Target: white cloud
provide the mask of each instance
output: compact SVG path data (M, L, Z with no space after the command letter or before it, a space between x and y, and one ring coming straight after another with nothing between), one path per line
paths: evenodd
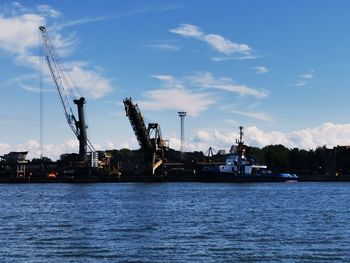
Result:
M40 13L46 14L51 17L54 18L61 16L61 13L58 11L54 9L47 5L39 5L38 4L37 9Z
M71 21L65 21L61 23L57 24L56 22L51 28L51 29L57 31L61 30L65 28L72 27L80 25L88 24L103 21L110 20L118 17L95 17L93 18L84 18Z
M63 75L68 78L64 78L64 84L66 89L79 89L79 94L74 94L78 96L81 93L84 96L89 98L96 99L101 98L113 90L111 80L107 79L103 76L100 69L89 69L89 64L85 62L81 61L72 61L62 65ZM16 62L22 65L30 66L34 69L39 68L39 57L31 55L20 55L16 57ZM47 65L44 65L44 81L47 83L53 84L51 74L48 69ZM36 92L39 90L30 88L30 85L26 84L23 80L19 80L18 82L24 90ZM36 75L35 82L37 78Z
M157 79L163 81L163 86L167 88L173 88L184 89L184 87L180 80L176 79L174 76L170 75L152 75L152 77Z
M35 158L39 158L41 152L40 147L40 143L35 140L29 140L22 144L14 145L4 144L0 143L0 156L8 153L11 151L29 151L27 158L30 159ZM78 140L71 139L59 145L48 144L44 146L43 155L54 160L59 158L61 154L65 153L69 153L78 152L79 144Z
M273 122L273 120L271 116L265 113L261 112L254 112L238 111L234 110L236 111L231 111L231 113L240 115L255 119L266 122Z
M263 147L269 145L274 145L281 144L289 148L312 149L325 145L330 148L339 145L350 145L350 124L343 124L325 123L317 127L288 132L284 133L275 131L267 132L261 130L255 126L247 127L244 131L244 140L247 145L258 147ZM206 151L210 146L216 149L229 149L230 145L234 144L236 139L239 138L238 132L214 130L208 131L198 130L191 138L187 144L189 149L201 150Z
M309 73L306 73L299 76L297 82L293 84L289 84L289 86L294 86L301 87L307 85L311 79L313 79L315 77L314 72L314 70L310 70Z
M19 16L7 18L0 16L0 48L15 55L27 53L28 49L36 47L38 44L38 27L46 22L44 17L37 14L24 14Z
M110 16L94 17L77 19L72 21L66 21L62 23L53 25L55 29L59 29L80 25L92 23L109 20L124 18L143 14L153 12L158 12L169 11L174 10L180 8L180 5L169 5L171 6L166 6L162 8L138 8L125 12L126 13L121 13Z
M171 75L152 75L152 77L162 81L163 83L162 88L149 91L143 94L147 98L140 101L140 103L144 109L157 111L168 110L182 110L187 111L190 116L197 116L201 113L209 108L209 106L215 104L214 96L217 94L212 92L215 90L222 90L239 94L240 95L248 95L258 98L262 98L268 96L268 92L263 90L259 90L243 85L233 83L232 79L228 78L215 78L211 73L207 72L201 73L201 72L191 76L186 76L179 79ZM272 121L267 114L259 113L251 113L250 117L254 117L266 121ZM207 89L211 89L211 93L205 92L198 92L198 87Z
M177 80L173 77L175 76L169 75L152 75L152 77L153 77L160 80L165 81L169 83L169 81L171 85L172 84Z
M46 93L47 92L54 92L54 90L52 89L47 89L39 90L41 89L37 87L33 87L25 84L20 83L20 84L24 90L28 91L29 92L36 93L40 93L41 91Z
M244 55L234 56L230 56L214 57L210 59L213 61L220 62L224 61L233 60L252 60L263 57L264 56L258 55L260 56L248 54L242 54Z
M59 144L45 144L43 148L43 156L48 157L53 160L58 160L62 154L69 153L79 153L79 143L77 139L71 139ZM37 140L29 140L24 143L15 145L0 143L0 156L8 153L11 151L28 151L27 159L39 158L41 153L40 144ZM115 143L109 140L101 144L94 144L95 150L106 150L126 148L133 149L138 149L139 147L137 140L134 136L127 141L122 143Z
M180 49L180 47L176 45L164 43L157 43L159 44L154 44L146 45L146 47L147 47L163 50L171 50L176 51Z
M304 74L300 76L301 79L305 79L306 80L314 78L314 77L313 73L306 73L308 74Z
M214 100L212 98L212 94L207 93L203 93L193 92L189 90L184 87L180 80L171 75L154 75L151 76L162 81L163 83L163 87L159 89L148 91L143 94L146 99L139 101L139 103L143 109L156 111L171 110L179 111L179 110L187 112L189 116L198 116L202 112L208 109L210 105L214 104Z
M297 87L301 87L306 85L308 83L306 82L308 81L300 80L294 84L293 85Z
M247 145L258 147L281 144L289 148L312 149L325 145L330 148L339 145L350 145L350 124L343 124L325 123L319 126L290 132L281 132L275 131L267 132L260 129L255 126L246 127L244 131L244 140ZM222 149L229 150L239 136L238 131L234 130L197 130L191 135L187 137L185 147L186 151L206 151L210 146L217 150ZM48 144L44 145L44 155L54 160L58 159L62 153L78 153L79 144L76 139L70 139L61 144ZM0 156L11 151L29 151L28 159L37 158L40 156L40 144L35 140L30 140L22 144L11 145L4 143L0 143ZM135 149L139 148L137 141L135 137L131 137L128 141L118 144L108 141L102 144L94 144L95 148L99 150L124 148ZM180 149L181 143L180 139L173 135L168 138L170 147L176 149Z
M252 49L246 44L242 44L233 42L227 39L220 35L216 34L206 34L202 32L200 28L194 25L188 24L182 24L178 27L170 30L170 32L186 37L193 37L197 39L205 42L217 51L226 55L230 55L234 53L238 53L249 54Z
M11 145L3 143L0 143L0 155L3 155L10 152L11 150Z
M329 147L333 147L337 145L350 145L350 139L348 135L350 131L350 124L343 124L325 123L320 126L291 132L287 133L276 132L272 133L266 133L261 131L255 127L248 128L246 133L248 138L250 137L250 133L253 134L260 134L255 141L259 144L262 145L266 143L271 144L277 144L281 143L288 147L292 148L296 147L298 148L311 149L315 148L319 146L327 145Z
M49 31L51 41L57 55L61 57L67 57L74 53L75 50L76 52L75 46L77 41L76 36L72 33L68 35L63 36L59 33L55 31L51 30L52 31Z
M22 12L28 10L20 3L15 1L11 3L12 11L13 14L15 14L18 12L16 11L20 11Z
M241 95L249 95L258 98L263 98L268 96L268 92L263 90L258 90L245 85L237 84L233 83L232 79L228 78L215 78L211 73L207 72L201 72L194 76L188 78L192 81L192 85L207 88L211 88L223 90L240 94Z
M81 91L84 96L96 99L102 97L106 94L112 91L112 87L109 80L101 76L101 74L97 71L86 69L82 67L75 66L66 70L66 73L70 78L73 82L73 85Z
M247 53L251 50L249 46L245 44L241 44L235 43L229 40L228 40L221 36L216 34L209 34L204 36L204 40L209 43L212 47L218 51L227 55L237 52L243 53Z
M255 66L256 73L259 74L265 74L269 72L268 68L267 68L263 66L257 66L256 68Z
M135 150L140 148L139 144L135 136L132 137L128 139L130 140L128 140L123 142L119 144L118 144L119 146L113 148L116 149L123 149L123 148ZM111 149L110 147L109 149Z
M199 27L193 25L187 24L181 24L181 26L177 28L173 29L170 30L170 32L178 34L182 36L189 37L200 37L204 35L203 31L202 33Z
M207 110L210 105L214 104L210 94L206 93L195 93L185 89L174 88L172 89L160 89L149 91L144 94L147 100L139 101L139 103L142 109L149 110L157 111L170 110L179 111L177 110L186 111L189 116L197 117L203 111Z
M47 5L38 5L35 11L31 11L20 4L16 2L11 5L17 10L10 15L0 14L0 49L12 55L15 63L38 70L39 66L39 58L36 54L38 45L42 43L39 42L39 31L38 27L47 23L49 18L55 18L60 17L61 13ZM92 98L100 98L113 89L110 80L102 76L101 70L96 70L96 68L89 68L88 63L79 61L73 61L60 66L64 67L65 72L75 85L74 86L79 88L84 96ZM76 39L74 35L63 36L59 31L53 30L51 41L56 53L62 56L67 56L73 52ZM23 80L22 86L28 91L38 92L30 87L30 80ZM53 81L47 77L50 75L45 64L44 69L45 81L49 80L51 82Z

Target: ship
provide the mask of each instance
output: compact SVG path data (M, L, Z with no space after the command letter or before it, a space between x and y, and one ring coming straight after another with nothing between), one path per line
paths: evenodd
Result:
M265 165L259 164L256 159L246 156L246 147L243 140L243 128L244 127L240 126L240 138L236 141L236 145L232 145L230 151L230 155L226 160L224 164L217 166L207 166L203 167L202 172L202 180L206 181L215 182L294 182L298 181L298 176L294 174L284 173L274 173Z

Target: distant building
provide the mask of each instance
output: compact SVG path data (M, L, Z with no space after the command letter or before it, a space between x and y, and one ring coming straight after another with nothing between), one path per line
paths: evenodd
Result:
M26 157L28 153L28 151L24 151L26 152L11 152L2 156L0 156L0 158L4 159L7 162L17 162L26 161Z
M5 165L7 166L6 170L11 170L15 172L16 177L25 177L26 173L26 165L28 162L26 159L26 157L28 153L28 151L24 151L26 152L11 152L0 157L1 158L5 161Z

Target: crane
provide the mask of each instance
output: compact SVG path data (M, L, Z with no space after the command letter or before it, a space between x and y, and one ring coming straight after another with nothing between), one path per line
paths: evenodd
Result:
M85 98L74 99L73 102L77 105L78 115L78 119L74 114L68 98L67 92L68 86L68 79L60 63L60 60L51 43L51 41L46 29L44 26L40 26L39 29L41 31L42 41L44 52L44 56L46 61L53 80L57 89L64 112L66 120L71 129L79 141L79 155L80 161L85 162L87 161L87 147L92 153L92 155L95 155L95 150L92 144L87 137L85 118L84 111Z
M137 104L133 103L131 98L127 98L123 101L125 108L126 114L131 124L144 156L144 162L148 170L149 167L152 171L152 175L154 175L157 168L159 168L164 162L164 151L168 148L167 141L163 140L162 138L160 126L158 123L149 123L147 128L142 115L139 109Z

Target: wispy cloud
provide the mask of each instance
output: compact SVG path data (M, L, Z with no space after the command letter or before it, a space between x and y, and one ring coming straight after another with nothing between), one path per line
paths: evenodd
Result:
M221 121L227 125L234 126L238 126L239 125L238 121L230 119L225 119Z
M269 69L267 67L263 66L258 66L253 68L255 69L257 74L265 74L269 72Z
M106 78L102 76L100 72L95 70L91 70L83 67L73 67L66 70L66 74L74 81L73 85L81 91L82 93L91 98L97 99L102 97L113 90L111 83L111 80Z
M134 16L150 12L153 10L149 8L140 8L142 9L137 9L131 10L127 12L109 16L104 16L94 17L82 18L74 20L57 23L53 25L52 29L59 30L66 28L80 25L93 23L105 21L133 16Z
M314 78L314 75L312 70L310 73L304 74L300 76L301 79L308 80Z
M164 12L181 9L185 6L173 4L172 5L157 7L147 7L134 9L129 11L108 16L92 17L84 18L68 21L61 23L56 23L53 28L60 30L64 28L76 26L80 25L93 23L100 22L117 19L125 18L140 15L149 13L154 12Z
M0 16L0 49L1 49L14 55L25 54L28 50L37 46L38 44L38 26L46 23L45 17L41 16L37 14L24 14L19 16L11 17L6 17Z
M191 116L196 117L202 112L208 109L210 105L214 104L214 102L211 98L210 94L202 93L195 93L191 91L185 89L181 90L177 89L166 89L168 90L160 89L146 92L144 95L147 99L139 102L143 109L157 111L171 110L178 111L186 111L190 117Z
M236 114L247 117L270 123L273 122L273 118L268 114L263 112L251 112L241 111L233 110L235 111L231 111L231 113Z
M39 5L34 8L27 8L18 3L13 3L14 12L0 14L0 49L11 55L16 63L37 70L39 69L39 57L34 53L37 53L37 46L40 45L39 40L39 26L44 25L52 21L50 19L60 17L61 13L47 5ZM91 98L98 98L102 97L113 89L111 84L111 80L104 77L101 70L96 70L96 67L89 67L89 63L80 61L72 61L63 65L64 71L75 84L70 86L78 86L84 95ZM52 44L60 56L68 56L74 51L76 39L73 34L64 37L59 30L53 30L51 35ZM22 78L20 82L16 80L21 87L28 91L37 92L37 89L33 88L29 79ZM50 76L46 68L44 72L46 77Z
M164 50L169 50L176 51L180 49L180 46L174 45L175 44L163 43L156 43L154 44L146 45L146 47L157 49Z
M185 5L176 3L175 4L171 4L160 9L163 11L170 11L184 9L185 7Z
M181 24L179 27L169 30L171 32L180 35L184 37L192 37L205 42L214 49L219 52L226 55L230 55L234 53L250 54L251 48L247 44L237 43L227 39L222 36L218 34L206 34L197 26L189 24Z
M55 90L53 89L46 89L40 90L40 88L35 87L24 84L21 84L22 88L27 91L35 93L46 92L55 92Z
M153 78L160 80L162 84L161 88L154 89L143 94L147 98L139 102L145 109L162 111L160 110L185 110L192 116L197 116L209 108L209 106L216 104L217 102L215 98L219 98L223 91L235 93L244 96L251 96L260 99L269 95L267 91L255 89L247 86L234 83L232 79L223 77L221 78L215 78L210 72L200 72L190 76L184 76L180 78L175 77L169 74L157 75L152 75ZM251 114L250 116L270 121L269 116L262 114Z
M189 116L196 117L202 112L208 109L210 105L214 104L215 102L212 98L212 94L195 92L192 91L183 86L181 82L171 75L155 75L151 76L162 81L163 83L163 88L153 90L145 92L143 95L146 99L138 101L141 107L146 110L161 111L168 110L172 110L177 111L182 110L187 112Z
M199 38L203 36L204 34L200 29L199 27L189 24L181 24L181 26L170 30L170 32L178 34L182 36L189 37L195 37Z
M15 84L17 84L23 81L36 79L38 78L38 74L26 74L28 75L24 75L10 79L3 83L1 83L2 87L6 87L11 86Z
M41 13L46 14L51 17L54 18L58 17L62 15L59 11L54 9L48 5L37 5L37 10Z
M255 89L245 85L239 84L234 83L232 79L228 78L215 78L211 73L207 72L201 72L191 77L189 77L189 78L194 86L197 86L205 88L209 88L218 89L235 93L242 95L247 95L252 96L258 98L263 98L268 96L268 92L264 90L261 90Z
M185 88L182 83L182 81L178 79L171 75L152 75L151 77L155 78L156 79L160 80L164 83L162 83L163 87L168 88L174 88L181 89L185 89Z
M313 79L315 77L314 72L314 70L311 70L307 73L303 74L299 76L297 81L293 84L289 84L288 86L294 86L301 87L307 85L311 79Z
M248 54L244 55L240 54L237 56L232 55L230 56L212 57L211 60L217 62L227 61L234 60L254 60L263 57L262 55L256 55Z

